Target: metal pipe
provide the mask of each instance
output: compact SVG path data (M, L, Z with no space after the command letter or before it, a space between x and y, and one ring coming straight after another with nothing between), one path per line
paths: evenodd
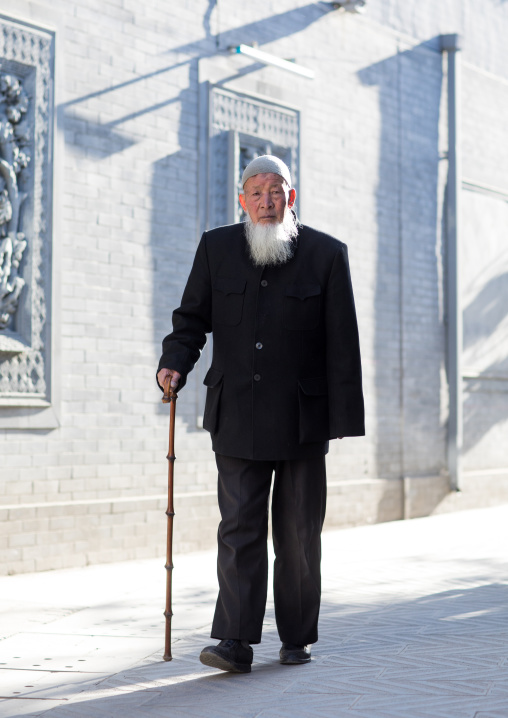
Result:
M463 422L462 357L463 335L460 276L460 206L461 178L460 135L460 62L457 54L461 47L460 37L457 33L440 36L441 51L447 53L448 137L448 173L446 193L446 252L447 264L446 279L447 315L447 366L449 393L449 406L447 448L447 458L451 490L459 491L461 487L461 460L463 437Z

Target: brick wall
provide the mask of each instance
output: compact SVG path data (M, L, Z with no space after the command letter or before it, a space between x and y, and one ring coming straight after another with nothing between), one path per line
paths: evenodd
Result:
M59 427L51 430L5 430L0 433L3 571L29 571L164 553L167 413L153 380L162 337L169 331L170 313L179 301L199 236L199 174L199 74L205 66L227 79L227 87L284 102L301 109L301 219L348 242L361 331L367 413L367 437L334 442L329 459L330 497L328 526L353 525L411 515L461 506L442 498L446 432L446 387L444 346L442 216L446 170L445 84L437 37L440 32L464 32L464 175L508 190L506 111L508 105L507 6L492 0L479 7L472 2L370 2L365 16L328 11L325 3L290 2L246 4L232 1L179 3L88 0L84 2L4 0L3 13L55 29L57 35L54 265L55 393ZM213 546L217 520L214 462L208 435L196 426L199 388L197 371L178 400L176 551ZM492 470L507 467L505 381L486 386L475 392L468 383L465 464L477 506L492 496ZM254 42L276 55L293 58L316 72L313 82L225 54L228 45ZM499 215L490 248L494 265L504 258L502 211L492 213L484 201L467 210L489 232L488 216ZM496 371L504 371L508 345L503 316L492 326L498 351ZM408 477L428 477L427 490L411 488L412 507L407 510ZM508 500L501 478L496 500ZM482 292L482 277L468 303ZM479 233L469 232L467 242L474 242Z

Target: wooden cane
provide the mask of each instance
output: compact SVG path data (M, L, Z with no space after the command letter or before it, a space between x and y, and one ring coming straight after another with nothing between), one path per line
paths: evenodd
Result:
M168 463L168 506L166 511L167 519L167 536L166 559L165 570L166 568L166 602L164 614L166 622L165 627L165 649L163 657L165 661L172 661L171 648L171 633L172 605L172 572L173 568L172 555L173 523L174 512L173 499L173 477L175 457L174 448L175 420L175 414L177 394L171 386L171 376L168 376L163 386L164 392L162 399L162 403L170 403L169 442L169 448L167 457Z

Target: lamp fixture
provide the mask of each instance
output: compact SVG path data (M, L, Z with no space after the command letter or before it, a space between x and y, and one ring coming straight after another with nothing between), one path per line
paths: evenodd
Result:
M260 50L256 47L252 47L244 44L228 48L232 54L241 54L252 58L266 65L271 65L279 68L310 79L314 79L314 72L292 61L283 59L271 54Z
M331 5L336 9L342 9L348 12L360 14L365 12L366 0L340 0L337 2L332 2Z

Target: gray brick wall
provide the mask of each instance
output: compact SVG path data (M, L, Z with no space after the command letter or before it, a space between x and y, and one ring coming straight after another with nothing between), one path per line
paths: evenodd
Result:
M334 442L328 462L331 495L328 525L348 525L404 516L404 477L430 477L426 488L413 484L411 516L461 505L442 501L440 476L445 469L446 387L444 346L442 218L446 164L441 154L446 148L445 88L437 36L443 32L463 32L463 164L466 177L508 190L506 113L508 109L508 4L490 0L479 7L471 0L421 3L392 0L370 1L365 16L328 12L325 3L289 2L249 4L220 0L218 11L211 2L163 3L98 2L3 0L3 12L27 21L52 25L57 35L57 139L55 149L55 277L53 319L56 337L59 428L51 430L7 430L0 432L3 571L29 571L162 553L164 549L167 430L168 414L153 381L161 340L169 329L171 310L178 304L198 240L199 172L199 82L205 72L225 77L230 88L271 98L301 109L301 219L348 242L361 331L367 414L367 437ZM214 463L208 435L196 427L199 389L197 371L178 401L176 488L180 504L175 522L177 550L192 550L213 544L217 518ZM482 503L482 480L491 497L494 479L487 471L507 467L505 381L482 380L479 391L467 379L465 463L474 500ZM313 68L317 79L311 81L223 53L230 44L256 41L265 50ZM505 260L501 216L483 201L467 208L482 232L490 232L489 217L497 216L491 250L494 264ZM494 326L500 372L508 354L504 314ZM508 500L500 478L497 500ZM473 242L479 233L466 232L467 242Z

